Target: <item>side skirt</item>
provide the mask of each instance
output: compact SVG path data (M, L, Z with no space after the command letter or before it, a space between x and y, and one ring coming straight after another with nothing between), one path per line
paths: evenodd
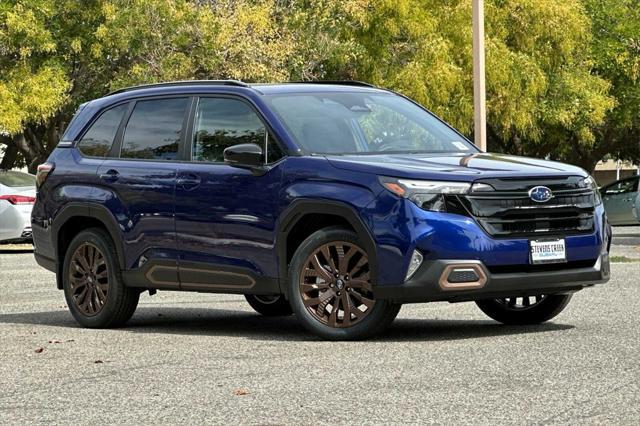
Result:
M149 260L139 269L123 271L122 275L125 285L129 287L148 289L184 291L215 293L271 295L280 293L278 279L258 276L245 268L231 267L219 267L213 268L208 264L192 263L178 266L177 261L159 260Z

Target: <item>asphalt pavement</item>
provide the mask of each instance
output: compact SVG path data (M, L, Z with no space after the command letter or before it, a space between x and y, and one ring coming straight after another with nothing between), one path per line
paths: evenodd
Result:
M292 317L275 319L260 317L240 296L163 292L151 297L145 294L135 315L126 328L111 330L89 330L78 327L65 307L63 293L55 289L54 275L38 267L28 250L0 248L0 424L54 423L59 424L175 424L179 423L296 424L316 423L337 424L428 423L451 424L640 424L640 262L614 263L610 283L577 293L565 311L549 324L526 327L502 326L488 319L471 303L455 304L441 303L405 305L391 328L382 336L366 342L322 342L306 333Z

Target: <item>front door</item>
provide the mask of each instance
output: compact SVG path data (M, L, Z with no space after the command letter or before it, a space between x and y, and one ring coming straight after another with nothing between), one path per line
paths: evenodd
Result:
M190 139L192 162L181 164L176 187L176 232L179 255L179 275L182 289L247 293L277 291L277 258L275 246L277 203L282 173L282 152L253 108L243 100L224 97L202 97L197 102ZM268 171L258 174L248 170L226 165L223 160L224 148L241 143L255 143L267 153L265 161L271 164Z
M633 210L634 203L638 193L638 188L640 177L637 176L622 180L606 187L602 191L606 212L610 223L613 225L629 225L637 223L637 219L634 217Z

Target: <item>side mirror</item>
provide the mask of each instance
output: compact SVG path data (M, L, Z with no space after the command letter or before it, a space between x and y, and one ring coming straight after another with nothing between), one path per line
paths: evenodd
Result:
M244 168L253 168L263 166L263 152L261 147L255 144L248 143L235 145L224 149L223 154L224 161L228 164L232 166Z

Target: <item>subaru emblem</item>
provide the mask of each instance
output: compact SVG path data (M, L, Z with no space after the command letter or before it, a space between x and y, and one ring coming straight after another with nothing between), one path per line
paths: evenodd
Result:
M528 194L531 200L535 202L542 203L546 202L553 198L553 194L551 190L547 187L543 186L536 186L531 189Z

